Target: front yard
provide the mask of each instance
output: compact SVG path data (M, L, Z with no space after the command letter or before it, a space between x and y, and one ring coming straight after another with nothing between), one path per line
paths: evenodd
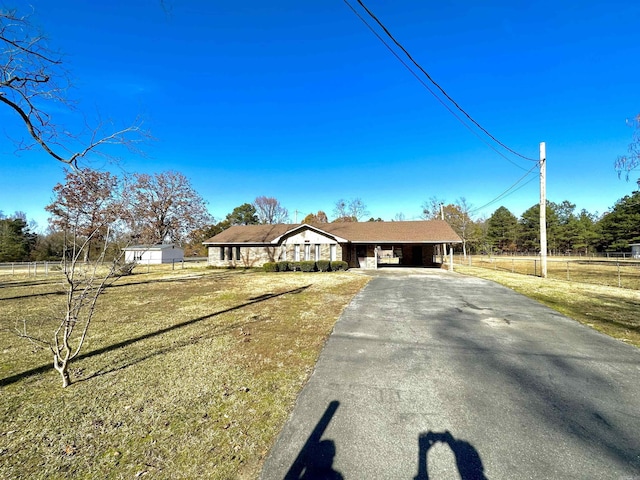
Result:
M51 353L12 333L26 322L30 332L50 332L57 304L63 302L58 281L48 278L3 280L0 286L0 389L0 478L133 478L147 475L151 478L256 478L263 460L315 364L318 355L342 310L369 279L347 272L306 274L190 269L181 271L140 273L119 281L100 298L99 309L81 357L71 368L73 385L62 390L58 374L50 367Z

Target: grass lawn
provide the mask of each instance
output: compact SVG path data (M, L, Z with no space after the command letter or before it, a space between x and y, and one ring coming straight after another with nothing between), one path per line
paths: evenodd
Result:
M191 269L154 273L153 269L120 280L103 295L82 356L71 367L73 385L63 390L59 375L52 369L50 352L16 336L12 330L26 323L30 332L41 335L51 331L57 308L63 301L58 280L51 278L1 280L0 292L0 478L139 478L257 478L263 460L292 407L297 395L311 373L319 353L342 310L367 281L368 277L346 273L305 274Z
M640 347L640 291L608 286L580 283L550 278L544 279L538 277L482 268L455 265L455 271L464 274L471 275L495 281L544 304L567 316L606 334L630 344Z

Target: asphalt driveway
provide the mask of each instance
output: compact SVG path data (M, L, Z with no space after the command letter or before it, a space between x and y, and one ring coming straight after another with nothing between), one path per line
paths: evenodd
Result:
M261 478L265 480L291 478L400 479L597 479L640 480L640 351L594 331L504 287L487 281L438 270L381 270L344 311L324 349L312 377L299 396L295 409L266 461Z

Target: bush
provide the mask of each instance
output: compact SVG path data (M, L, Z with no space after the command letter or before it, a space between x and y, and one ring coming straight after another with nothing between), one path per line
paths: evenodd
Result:
M332 261L330 265L332 271L344 271L348 269L348 265L347 262L343 261Z
M318 271L322 272L326 272L329 271L331 262L328 260L318 260L316 263L316 267Z
M315 261L301 261L300 263L300 267L301 271L306 272L313 272L315 271L316 263Z
M288 262L288 269L291 271L301 271L301 262Z
M264 271L267 272L276 272L278 271L277 264L274 262L266 262L263 266Z
M285 272L289 270L289 262L287 261L278 261L277 264L277 271L280 272Z

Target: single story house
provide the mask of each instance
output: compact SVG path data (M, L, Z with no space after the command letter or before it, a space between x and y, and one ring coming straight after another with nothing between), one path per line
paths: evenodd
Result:
M136 245L127 247L123 249L125 256L125 262L129 263L134 262L141 264L158 264L178 262L183 260L184 256L184 250L173 244L156 244L154 245Z
M636 243L634 244L630 244L631 250L631 254L632 258L636 259L640 259L640 243Z
M315 260L346 261L350 268L374 269L383 264L392 264L409 266L431 266L437 263L436 254L444 246L463 242L446 221L440 220L425 221L377 222L354 222L315 224L286 224L233 226L202 243L208 247L208 263L213 266L224 267L258 267L267 262Z

